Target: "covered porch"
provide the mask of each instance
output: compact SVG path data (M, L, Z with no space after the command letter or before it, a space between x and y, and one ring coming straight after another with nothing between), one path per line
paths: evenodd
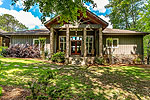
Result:
M52 55L57 52L60 51L65 52L66 62L66 63L70 63L74 59L82 58L83 60L84 61L80 64L85 64L88 58L89 59L93 60L96 57L102 56L103 54L103 43L102 30L106 28L108 25L108 23L103 20L93 13L88 10L86 12L86 17L83 16L82 12L80 12L80 16L78 16L76 22L72 23L66 22L62 23L65 25L61 26L61 25L60 21L59 23L60 15L45 23L45 25L50 31L50 55ZM79 62L77 61L75 60L75 62ZM80 59L79 61L81 61Z
M99 24L83 24L74 26L71 24L64 24L64 26L55 25L55 26L50 27L50 55L52 55L57 52L62 51L60 52L65 52L66 63L77 64L84 64L87 62L93 63L95 57L102 56L103 52L102 30L102 26Z

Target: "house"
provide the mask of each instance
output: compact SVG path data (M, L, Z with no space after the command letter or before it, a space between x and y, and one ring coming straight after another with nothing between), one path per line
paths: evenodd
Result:
M0 46L5 46L9 47L10 39L9 37L5 35L6 32L0 29Z
M11 37L11 45L18 44L18 43L23 44L27 43L27 42L32 45L37 44L41 45L39 43L38 37L46 37L46 44L45 48L50 52L50 56L57 52L60 51L65 52L66 56L66 62L74 64L75 63L84 64L88 62L92 64L95 58L95 57L104 56L102 55L107 55L109 52L108 48L112 48L111 52L113 56L121 59L123 57L129 57L133 59L134 59L135 55L140 55L142 58L143 54L143 36L147 34L148 33L125 30L107 28L108 24L107 22L100 18L99 17L88 10L85 12L87 13L87 17L86 18L82 17L82 13L78 19L78 23L71 24L64 22L64 26L60 25L59 20L60 16L58 16L45 23L45 29L39 29L22 31L7 33L6 34ZM108 38L112 38L112 42L110 45Z

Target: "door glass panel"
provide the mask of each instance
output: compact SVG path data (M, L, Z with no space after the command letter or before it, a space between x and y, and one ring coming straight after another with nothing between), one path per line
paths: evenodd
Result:
M77 53L81 53L81 41L77 41Z

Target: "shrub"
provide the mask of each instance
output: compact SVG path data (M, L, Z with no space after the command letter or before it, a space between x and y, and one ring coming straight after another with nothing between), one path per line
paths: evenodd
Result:
M45 58L48 58L49 51L47 50L44 51L45 55Z
M40 52L39 48L38 48L34 46L32 46L28 44L23 45L19 44L12 46L7 49L6 49L2 51L2 55L6 57L11 57L26 58L40 58Z
M0 48L0 52L2 52L3 49L7 49L8 47L1 46Z
M140 59L142 58L138 57L134 59L133 58L133 63L136 64L140 64L142 60Z
M59 52L55 53L54 55L52 55L51 59L53 62L57 62L60 63L65 62L65 53L63 52Z
M104 61L103 57L98 57L95 59L95 63L101 65L102 65Z
M6 57L8 53L6 49L3 48L1 52L1 55L5 57Z

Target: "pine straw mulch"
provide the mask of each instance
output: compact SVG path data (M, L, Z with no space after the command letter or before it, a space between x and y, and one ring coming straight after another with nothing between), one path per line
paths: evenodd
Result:
M30 91L26 89L20 88L22 87L8 86L0 86L3 88L2 93L2 97L1 95L0 100L27 100L25 99L27 95L28 97L30 95Z

